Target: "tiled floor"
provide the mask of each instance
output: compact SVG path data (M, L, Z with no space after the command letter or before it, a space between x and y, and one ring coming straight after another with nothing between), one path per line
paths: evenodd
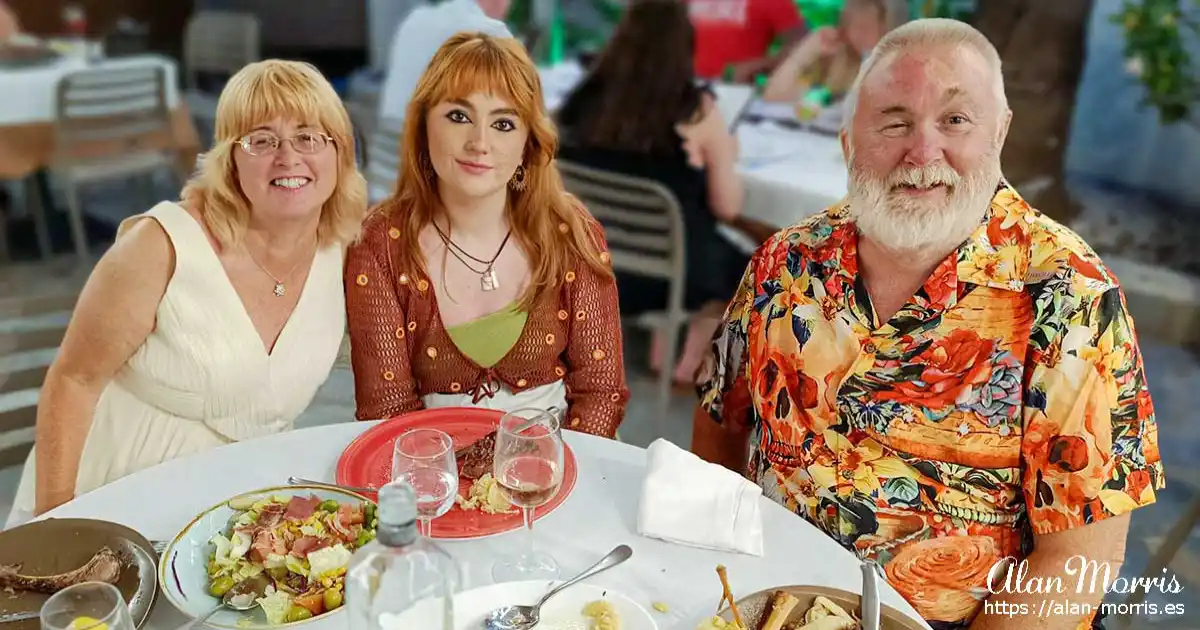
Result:
M1168 487L1160 494L1158 504L1134 514L1123 575L1139 574L1157 542L1200 489L1200 423L1194 422L1194 410L1200 407L1200 360L1182 349L1154 343L1153 331L1143 331L1145 362L1161 428L1161 448L1168 473ZM1118 253L1179 269L1187 268L1200 262L1195 235L1187 236L1186 226L1172 221L1169 214L1131 199L1089 190L1087 208L1076 228L1103 253ZM660 415L655 408L655 385L641 368L646 345L642 335L632 330L627 336L627 360L633 396L621 437L627 442L644 446L660 434L681 445L690 444L693 398L676 396L668 414ZM0 303L7 297L76 290L86 271L67 258L52 264L0 266ZM1200 627L1195 620L1200 609L1200 531L1194 531L1186 548L1172 568L1186 587L1182 594L1148 600L1159 605L1185 602L1192 614L1187 617L1139 617L1133 628L1179 629ZM308 410L297 423L303 427L333 420L352 420L353 398L352 377L346 365L336 367ZM63 323L69 315L62 313L38 319L17 319L0 312L0 333ZM0 517L7 513L20 471L12 468L0 471ZM48 363L51 353L0 356L0 371L16 366ZM0 411L37 393L22 392L0 397ZM115 203L101 210L115 220L121 216ZM1158 238L1134 237L1145 232L1148 226L1157 226ZM1130 221L1130 208L1149 208Z

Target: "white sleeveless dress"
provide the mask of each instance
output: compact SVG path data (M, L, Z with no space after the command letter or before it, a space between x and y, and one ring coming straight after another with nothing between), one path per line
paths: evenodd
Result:
M165 461L239 441L289 430L328 376L337 357L346 327L342 271L343 255L341 246L327 247L317 252L298 303L269 354L199 223L178 204L162 202L146 213L125 220L117 238L136 220L148 217L157 221L169 236L175 251L175 270L158 308L154 330L101 394L82 454L75 493L81 495L114 480ZM27 461L6 528L31 520L35 502L35 448Z

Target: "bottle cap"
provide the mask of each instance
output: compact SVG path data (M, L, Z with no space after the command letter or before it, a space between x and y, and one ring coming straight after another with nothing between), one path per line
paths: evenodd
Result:
M393 481L380 488L378 495L378 517L380 525L397 526L402 526L414 523L417 517L417 504L415 492L411 486L401 481Z

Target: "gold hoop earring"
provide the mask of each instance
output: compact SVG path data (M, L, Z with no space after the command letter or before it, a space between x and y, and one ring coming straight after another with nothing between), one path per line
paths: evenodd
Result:
M509 184L510 188L516 191L522 191L526 188L527 182L527 173L525 168L523 165L519 165L515 171L513 177L510 179Z

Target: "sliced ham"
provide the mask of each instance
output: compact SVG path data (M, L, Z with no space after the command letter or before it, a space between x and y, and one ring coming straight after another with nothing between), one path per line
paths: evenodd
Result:
M279 524L283 518L284 513L287 506L277 503L269 503L263 507L257 520L257 524L267 528L272 528Z
M306 558L309 553L330 546L330 542L325 539L312 536L301 536L292 544L291 554L300 558Z
M271 530L263 529L258 531L251 545L249 556L252 561L260 563L265 562L266 558L273 553L277 553L277 538ZM283 541L278 541L281 545Z
M313 496L307 497L293 496L287 505L284 517L289 520L297 520L302 521L307 519L312 516L319 504L322 502L320 498Z
M364 521L364 513L361 505L341 504L338 509L337 514L337 518L342 526L347 527L357 524L362 524Z

